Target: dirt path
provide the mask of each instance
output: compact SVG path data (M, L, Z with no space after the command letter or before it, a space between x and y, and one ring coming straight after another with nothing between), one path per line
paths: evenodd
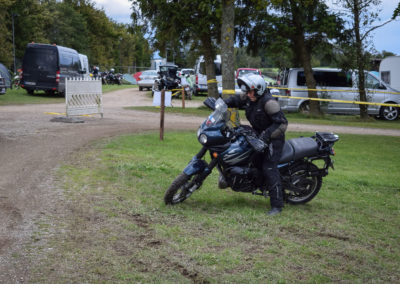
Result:
M25 276L29 274L29 268L21 261L24 257L12 257L23 253L23 247L30 239L37 217L46 213L59 196L55 187L54 173L58 166L69 160L70 154L94 140L126 133L132 133L150 130L157 130L159 126L159 115L155 113L127 110L122 108L126 106L142 106L151 105L151 99L135 89L126 89L103 95L104 113L104 119L97 116L83 118L84 123L71 123L49 122L55 115L45 114L49 112L64 113L64 104L8 106L0 106L0 220L0 283L24 283ZM400 130L377 130L351 127L323 126L291 124L288 130L295 131L330 131L341 133L371 134L400 136ZM204 118L175 115L167 114L165 121L166 129L196 129ZM201 105L200 101L186 101L186 107ZM180 107L180 101L174 102L174 107Z

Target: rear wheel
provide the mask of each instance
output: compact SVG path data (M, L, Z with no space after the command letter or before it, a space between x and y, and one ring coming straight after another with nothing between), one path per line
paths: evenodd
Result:
M170 187L167 190L164 196L164 200L165 204L170 205L174 205L182 202L188 198L192 193L192 192L198 188L198 185L193 181L194 177L194 176L191 177L185 174L186 173L181 173L181 174L177 176L175 180L171 183Z
M304 163L293 168L291 171L290 181L292 189L288 188L285 189L286 197L288 203L293 204L303 204L308 202L314 198L317 194L322 186L322 177L317 175L310 176L309 171L315 172L319 169L314 164L308 163Z
M399 108L398 108L391 106L382 106L380 110L380 117L381 117L386 120L391 121L396 120L399 116Z

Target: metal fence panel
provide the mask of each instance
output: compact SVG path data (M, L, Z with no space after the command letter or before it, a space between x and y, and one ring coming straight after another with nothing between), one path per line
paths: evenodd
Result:
M72 79L66 79L66 89L65 93L66 103L66 116L80 115L95 114L99 113L103 118L102 93L102 85L100 79L84 78L76 78Z

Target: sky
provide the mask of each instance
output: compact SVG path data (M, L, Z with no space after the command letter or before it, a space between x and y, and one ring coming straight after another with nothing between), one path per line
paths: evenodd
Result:
M399 19L378 29L372 33L375 49L380 52L384 50L392 52L400 56L400 19ZM96 4L97 8L103 8L108 17L119 23L130 23L131 6L132 2L125 0L93 0ZM382 11L380 14L381 22L385 22L386 20L390 19L400 0L382 0ZM335 9L335 5L329 4L331 8Z

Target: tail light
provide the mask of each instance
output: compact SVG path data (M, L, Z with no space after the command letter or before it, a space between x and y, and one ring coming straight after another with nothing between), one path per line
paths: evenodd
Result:
M286 96L291 96L291 91L290 90L286 90L286 92L285 90Z
M60 71L57 71L56 74L56 83L59 83L60 81Z
M196 84L198 84L198 75L196 75Z

